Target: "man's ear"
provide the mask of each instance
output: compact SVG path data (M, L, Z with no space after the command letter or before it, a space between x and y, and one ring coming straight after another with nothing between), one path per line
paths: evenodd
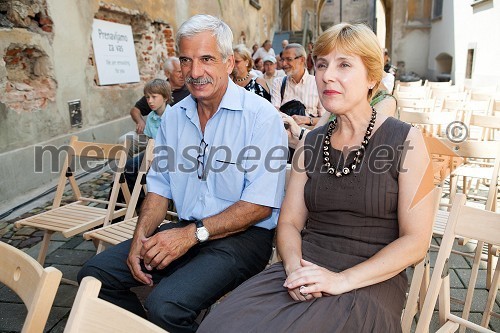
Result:
M226 67L227 73L229 76L232 72L234 68L235 63L234 59L234 55L231 55L227 58L226 63Z

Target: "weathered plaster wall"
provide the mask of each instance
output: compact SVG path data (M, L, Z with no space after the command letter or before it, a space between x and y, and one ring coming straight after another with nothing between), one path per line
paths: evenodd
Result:
M441 18L433 20L432 24L432 28L430 36L427 77L431 80L436 81L439 73L437 64L436 57L442 53L446 53L453 57L452 72L451 78L455 83L455 77L453 69L456 65L455 48L455 35L454 31L455 27L455 20L453 6L453 0L445 0L443 3L443 14Z
M394 1L392 8L392 50L390 50L393 65L398 65L398 75L411 72L417 73L420 77L425 77L428 69L428 61L430 33L430 20L425 15L427 8L427 0L414 0L411 7L415 11L409 16L413 19L408 21L408 4L409 0L403 1ZM404 68L397 64L404 61ZM415 13L420 13L425 16L421 17ZM419 8L422 10L415 10Z
M455 2L454 9L455 27L454 38L456 42L455 49L455 64L454 69L456 78L459 83L465 81L465 75L467 59L467 51L470 47L475 49L474 60L471 83L477 86L494 86L500 84L500 67L498 64L500 57L500 45L498 42L500 38L500 4L500 0L491 0L472 6L467 1L459 4Z
M186 19L195 14L206 13L221 17L233 30L235 44L241 41L243 31L247 46L271 38L280 25L278 1L270 0L260 0L261 10L250 5L249 0L71 0L9 0L0 2L0 208L16 201L16 197L31 191L39 192L54 182L58 175L50 173L34 174L34 146L40 144L57 146L68 141L70 136L76 134L89 140L115 142L120 135L134 128L129 116L129 109L141 95L144 82L156 77L163 77L162 61L175 54L174 43L175 31ZM97 86L91 39L92 22L95 17L132 26L141 80L141 83L104 86ZM82 106L83 123L81 128L71 128L67 101L80 98Z

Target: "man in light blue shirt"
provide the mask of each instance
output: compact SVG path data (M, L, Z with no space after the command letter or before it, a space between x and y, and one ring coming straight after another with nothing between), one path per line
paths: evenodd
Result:
M156 138L155 159L147 177L148 194L143 204L133 239L122 243L103 252L90 260L79 273L79 281L88 274L97 278L102 282L100 297L146 318L146 313L130 287L157 284L146 300L147 318L170 332L195 332L197 328L195 320L199 313L225 294L264 268L270 256L275 227L284 192L287 140L282 121L275 109L269 102L231 82L228 77L234 66L231 31L225 23L213 16L197 15L185 22L179 29L176 39L182 71L191 95L177 104L163 116ZM181 222L165 224L158 228L165 216L169 201L174 200Z

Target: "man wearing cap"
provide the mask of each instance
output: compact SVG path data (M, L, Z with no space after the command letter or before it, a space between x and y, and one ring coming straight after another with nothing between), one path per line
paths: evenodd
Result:
M274 79L279 77L283 77L286 75L284 71L280 69L279 71L277 68L277 60L274 56L270 55L268 55L263 59L264 65L264 78L269 88L271 95L272 93L273 81Z

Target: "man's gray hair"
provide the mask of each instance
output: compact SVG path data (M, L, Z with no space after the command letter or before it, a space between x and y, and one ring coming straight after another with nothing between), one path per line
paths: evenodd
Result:
M168 73L172 74L174 70L174 63L180 64L179 58L175 57L170 57L166 59L164 63L164 70L168 71Z
M179 51L180 39L192 37L197 34L207 31L211 32L216 39L218 49L222 56L222 60L225 62L230 55L233 55L232 45L233 39L233 34L228 25L218 18L210 15L199 14L201 15L196 15L190 18L181 25L176 35L176 46Z
M305 58L307 57L306 52L304 48L301 44L295 43L290 43L292 44L288 44L284 49L285 50L294 49L296 56L301 56Z

